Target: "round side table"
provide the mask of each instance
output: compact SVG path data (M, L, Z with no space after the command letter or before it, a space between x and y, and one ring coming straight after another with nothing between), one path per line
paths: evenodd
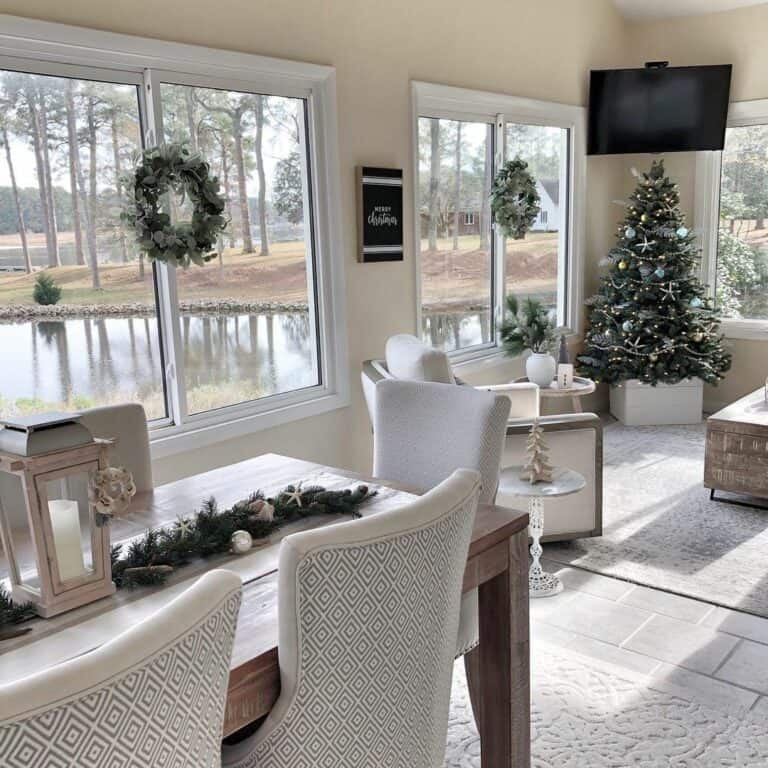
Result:
M528 498L529 518L529 533L532 539L530 550L532 560L529 572L529 593L531 598L552 596L562 592L563 586L558 576L545 572L540 565L540 558L543 551L540 542L544 527L543 498L564 496L580 491L586 484L585 478L575 470L559 467L554 468L552 482L532 484L519 476L524 472L524 466L512 466L503 469L500 474L499 490L506 494Z
M554 398L570 397L572 401L573 409L575 413L581 413L582 409L580 399L586 395L593 393L596 388L595 382L588 378L575 376L573 380L573 386L566 388L562 388L558 386L557 381L553 381L548 387L540 387L540 397L545 399ZM512 383L521 383L528 382L528 377L515 378Z

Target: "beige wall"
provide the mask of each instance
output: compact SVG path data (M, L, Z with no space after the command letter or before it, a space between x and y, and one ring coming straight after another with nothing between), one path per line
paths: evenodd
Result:
M207 450L158 462L157 476L162 481L272 449L362 469L370 466L370 430L359 388L358 362L381 353L388 335L415 330L415 284L413 255L409 246L403 263L361 265L355 262L354 166L361 163L405 168L406 200L410 200L412 176L411 150L410 81L414 79L576 104L586 103L588 69L616 65L626 51L625 24L615 13L611 0L485 0L482 5L436 0L390 0L387 4L370 0L220 0L215 5L185 0L104 2L99 0L3 0L0 10L7 13L120 32L330 65L337 69L343 224L348 302L349 346L353 400L351 408L255 434ZM595 206L598 221L604 208L602 187ZM599 237L600 223L590 225L590 239ZM405 232L412 231L409 208Z

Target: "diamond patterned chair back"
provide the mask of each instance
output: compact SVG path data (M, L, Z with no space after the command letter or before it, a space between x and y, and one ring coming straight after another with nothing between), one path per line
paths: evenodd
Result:
M206 573L194 585L155 614L94 651L0 688L0 767L9 768L217 768L220 764L220 747L232 647L241 597L241 579L230 571L217 570Z
M286 537L280 551L278 600L281 694L267 720L252 737L234 746L224 748L224 766L242 768L441 768L444 757L453 662L463 577L479 491L479 474L461 469L435 489L402 508Z

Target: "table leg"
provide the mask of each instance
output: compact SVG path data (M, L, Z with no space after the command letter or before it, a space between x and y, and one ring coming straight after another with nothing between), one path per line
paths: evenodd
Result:
M582 413L583 411L581 403L581 398L576 396L572 396L573 412L576 413Z
M479 587L479 625L480 633L479 658L480 690L482 701L480 708L481 762L482 768L530 768L530 668L527 533L523 530L509 539L509 568Z
M540 540L543 534L544 524L543 501L542 497L529 497L529 531L532 541L530 552L532 560L529 572L529 588L531 597L545 597L559 594L563 589L563 584L556 575L545 572L540 565L540 558L543 552Z

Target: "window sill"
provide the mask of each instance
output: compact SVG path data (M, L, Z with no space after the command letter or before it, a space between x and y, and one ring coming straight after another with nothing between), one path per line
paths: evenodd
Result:
M339 393L327 393L316 395L298 402L283 403L270 408L235 416L230 413L222 414L218 420L194 421L180 427L173 426L150 428L150 447L152 460L162 459L256 433L296 421L349 406L349 398Z
M721 323L721 329L726 339L743 340L751 340L768 341L768 320L748 320L724 319Z

